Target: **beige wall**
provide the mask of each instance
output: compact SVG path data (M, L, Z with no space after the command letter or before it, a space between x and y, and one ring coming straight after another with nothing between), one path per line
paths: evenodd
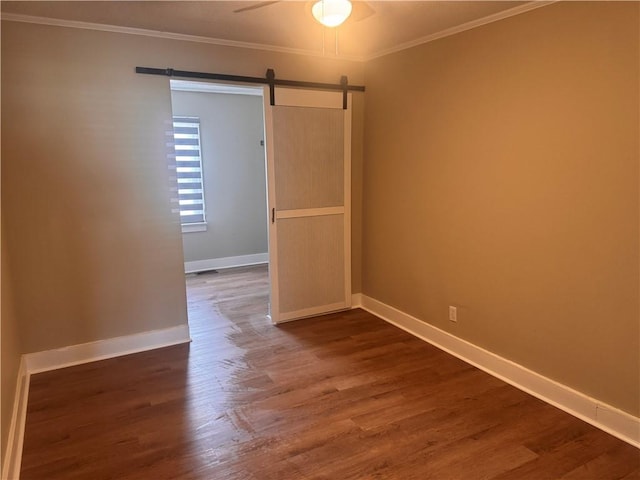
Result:
M265 160L264 147L259 144L264 138L263 98L259 96L195 92L173 91L171 95L173 114L181 116L194 116L200 118L201 145L204 182L207 232L183 233L184 260L188 262L264 253L268 252Z
M1 254L1 290L0 294L1 304L0 316L1 320L0 330L1 348L0 390L1 394L0 417L0 457L4 462L9 430L11 421L22 348L18 332L17 320L13 306L13 296L9 264L6 253L6 243L4 239L6 229L2 227Z
M25 353L178 325L186 322L182 251L178 218L169 201L166 144L171 112L168 78L134 74L134 66L169 67L263 77L267 68L275 68L276 77L323 82L337 82L342 74L348 75L351 83L363 83L363 66L357 63L104 32L7 22L2 22L2 216L6 219L8 252L14 269L15 306L19 318ZM360 155L362 138L354 136L354 151ZM359 252L354 253L354 269L359 269ZM354 278L354 291L360 291L357 274ZM362 95L355 95L357 104L363 101ZM362 124L362 117L355 119L355 125Z
M550 6L367 63L363 235L363 293L394 306L436 326L632 414L640 414L639 239L639 5L635 3L569 2ZM448 322L448 305L458 305L458 323Z
M8 251L13 269L15 303L26 353L178 325L187 321L178 222L168 198L169 186L166 163L166 146L171 108L166 80L136 76L127 64L133 60L121 42L87 32L9 24L2 29L2 216L6 222Z

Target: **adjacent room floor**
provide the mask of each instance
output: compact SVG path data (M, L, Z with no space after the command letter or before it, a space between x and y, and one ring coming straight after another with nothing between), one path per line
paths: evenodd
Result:
M595 428L488 375L361 310L355 310L272 327L267 318L268 287L266 267L262 266L189 276L187 282L192 343L34 375L31 380L21 479L232 479L236 480L373 479L588 479L640 479L640 451Z

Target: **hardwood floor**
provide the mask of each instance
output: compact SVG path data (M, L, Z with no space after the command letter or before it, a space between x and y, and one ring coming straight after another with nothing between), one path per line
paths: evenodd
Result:
M188 295L192 343L35 375L31 382L21 479L213 479L217 480L370 479L634 479L640 478L640 451L460 361L359 309L272 327L266 318L268 295L266 267L253 267L188 277Z

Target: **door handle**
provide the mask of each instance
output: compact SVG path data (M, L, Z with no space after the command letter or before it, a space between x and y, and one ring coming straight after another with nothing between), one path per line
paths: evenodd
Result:
M271 215L271 222L274 223L275 223L275 208L272 208Z

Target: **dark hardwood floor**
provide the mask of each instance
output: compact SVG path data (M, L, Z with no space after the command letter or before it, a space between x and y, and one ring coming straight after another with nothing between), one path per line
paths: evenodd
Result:
M359 309L272 327L266 318L268 295L266 267L253 267L187 277L192 343L34 375L31 380L21 479L213 479L217 480L322 479L469 479L640 479L640 450L635 448L460 361Z

